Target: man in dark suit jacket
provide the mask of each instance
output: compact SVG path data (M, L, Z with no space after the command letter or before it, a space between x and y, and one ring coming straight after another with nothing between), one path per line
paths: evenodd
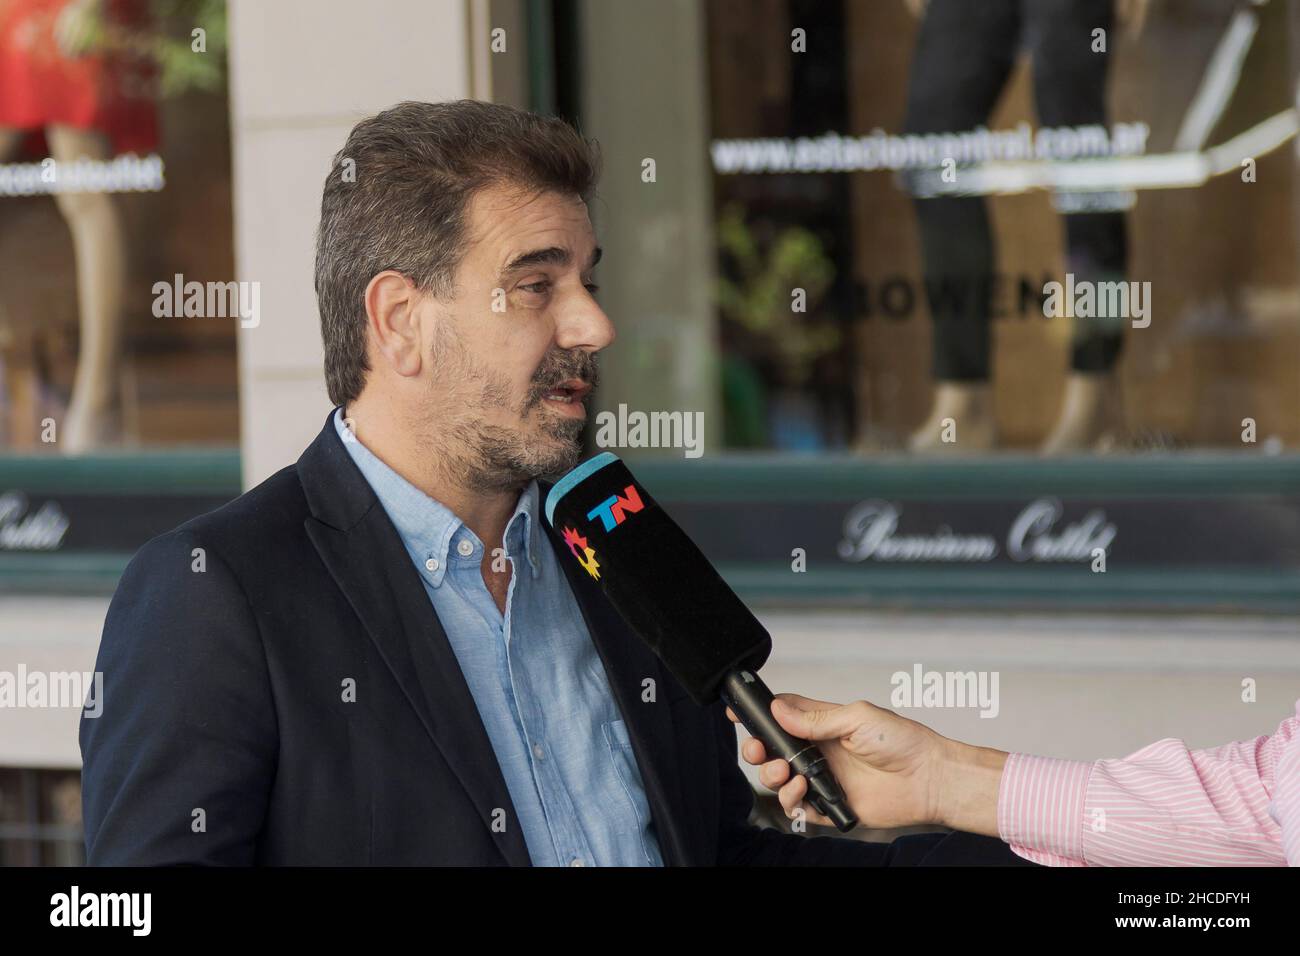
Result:
M585 397L595 381L595 354L614 338L588 279L598 255L583 199L596 176L588 145L568 125L501 106L464 102L400 105L354 128L326 183L316 261L328 387L338 409L299 460L226 506L149 542L128 565L108 613L97 665L106 685L103 714L81 722L87 860L92 864L469 865L616 862L646 847L645 860L673 865L820 863L1019 862L999 841L960 833L903 838L889 846L795 835L749 825L754 795L737 764L735 733L720 704L701 709L621 621L596 586L570 559L557 561L561 572L512 581L522 556L510 519L547 487L537 479L577 463ZM511 637L527 587L577 604L553 645L584 657L555 665L579 673L589 699L493 685L497 672L467 658L480 652L550 653L545 619ZM417 506L447 516L465 546L454 589L440 590L454 553L416 555L411 524L373 483L380 469ZM610 774L616 743L585 739L576 713L622 726L635 763L600 792L542 762ZM569 552L544 524L533 523L540 547ZM590 792L618 794L617 807L579 805ZM527 736L535 726L548 727L557 755ZM362 443L372 471L364 471L346 441ZM572 799L576 814L558 815L555 802Z

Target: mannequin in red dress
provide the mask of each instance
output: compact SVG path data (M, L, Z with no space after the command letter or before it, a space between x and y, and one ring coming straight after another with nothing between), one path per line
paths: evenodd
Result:
M143 0L0 0L0 159L7 160L43 142L57 165L83 158L105 160L124 152L151 153L157 142L155 109L147 89L148 67L112 52L87 52L85 42L95 24L124 30L143 25L147 13ZM56 432L57 446L66 454L76 454L117 441L120 436L118 389L123 290L126 274L125 243L121 215L111 194L56 192L54 198L71 232L75 258L81 336L76 374L68 409Z

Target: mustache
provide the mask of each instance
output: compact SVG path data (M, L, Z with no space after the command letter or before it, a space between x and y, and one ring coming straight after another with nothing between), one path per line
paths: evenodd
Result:
M595 355L581 350L554 350L547 355L534 374L530 391L525 407L531 407L539 403L545 394L564 382L576 379L590 385L594 390L599 382L599 370Z

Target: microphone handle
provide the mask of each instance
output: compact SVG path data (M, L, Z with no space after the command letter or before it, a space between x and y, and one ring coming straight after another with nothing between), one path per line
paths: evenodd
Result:
M756 674L746 670L730 671L721 684L720 695L749 733L763 743L769 757L781 757L789 763L793 774L802 774L808 782L808 802L832 821L840 832L847 832L858 825L858 819L850 808L823 755L815 744L792 736L781 727L771 712L772 692Z

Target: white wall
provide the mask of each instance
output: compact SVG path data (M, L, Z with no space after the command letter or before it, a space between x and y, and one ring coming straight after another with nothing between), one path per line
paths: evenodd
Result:
M243 478L246 489L294 460L321 429L330 406L324 387L322 349L313 283L314 241L323 181L332 158L357 120L406 99L433 101L471 96L470 14L477 6L464 0L368 0L358 3L311 0L229 0L230 85L237 279L260 282L262 319L258 327L239 331L239 357Z
M96 597L50 596L0 596L0 673L18 676L24 669L28 675L41 673L49 680L53 674L76 672L92 674L109 599ZM57 769L78 769L81 765L78 735L82 709L75 705L68 707L0 707L0 767L31 767Z

